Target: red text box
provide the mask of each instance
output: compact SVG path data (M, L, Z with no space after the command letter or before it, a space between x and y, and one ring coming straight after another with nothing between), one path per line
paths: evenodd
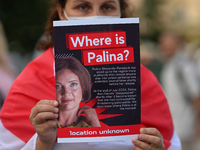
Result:
M139 134L139 129L140 131L141 126L139 123L138 125L134 125L116 126L112 126L101 128L103 127L93 127L87 128L89 127L83 128L63 128L57 129L57 137L60 138L66 138L89 137L98 137L115 136L126 135Z
M134 52L133 47L125 47L121 48L106 49L94 50L86 50L82 51L82 61L85 66L94 65L111 64L125 63L129 63L134 62Z
M125 47L126 45L126 32L122 31L117 31L107 32L103 31L105 32L86 33L66 34L66 39L67 49L69 45L69 49L72 50L78 50L88 49L105 48L121 47Z

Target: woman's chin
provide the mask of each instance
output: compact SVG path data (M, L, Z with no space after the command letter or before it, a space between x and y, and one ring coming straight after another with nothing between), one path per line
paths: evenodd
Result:
M65 111L73 111L77 112L78 110L78 108L76 107L70 106L66 106L64 110Z

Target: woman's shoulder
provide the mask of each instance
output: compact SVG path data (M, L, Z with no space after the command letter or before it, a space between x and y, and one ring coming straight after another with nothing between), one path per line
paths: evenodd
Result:
M13 84L10 91L11 91L11 93L17 92L22 94L39 100L45 98L45 99L50 98L55 98L55 96L53 96L55 91L55 85L54 87L55 81L54 72L53 68L54 64L54 60L52 48L47 49L45 52L35 59L28 64L16 79Z
M143 89L147 89L145 90L149 89L154 90L152 89L161 90L162 92L162 88L160 83L157 78L152 71L145 67L146 66L141 65L140 70L141 68L141 88Z
M81 123L81 127L90 127L90 125L88 125L85 121L81 120L80 123Z
M144 66L142 65L140 65L141 73L141 82L148 81L149 80L153 81L152 80L156 82L158 81L157 78L153 73L153 72Z
M39 56L29 63L20 74L18 77L18 78L22 78L26 79L32 77L41 76L47 78L52 77L54 76L53 67L54 63L53 50L54 49L50 48L45 51Z
M26 66L28 67L32 66L30 67L36 66L37 69L37 66L39 70L41 66L42 67L52 67L53 63L54 63L53 48L51 48L53 47L49 48L45 51L39 56L32 61Z
M165 97L163 92L162 87L157 78L153 73L152 71L145 67L146 66L141 65L141 94L143 98L146 97L146 100L149 101L151 95L152 97L153 102L156 99L154 98L159 96L157 95L162 95L162 97Z
M90 125L89 125L84 121L85 119L84 115L83 117L82 115L79 119L78 123L75 125L73 126L76 127L90 127Z

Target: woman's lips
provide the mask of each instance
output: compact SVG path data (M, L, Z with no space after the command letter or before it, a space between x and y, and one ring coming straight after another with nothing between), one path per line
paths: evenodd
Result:
M67 100L62 100L63 103L68 103L72 101L72 99L65 99Z

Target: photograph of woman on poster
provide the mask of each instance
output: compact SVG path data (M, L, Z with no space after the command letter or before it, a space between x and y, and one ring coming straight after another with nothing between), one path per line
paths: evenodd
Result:
M100 125L95 109L85 105L83 106L79 109L79 106L80 102L87 102L90 98L91 94L90 89L91 80L89 72L87 70L76 58L72 57L69 57L65 58L60 58L55 61L56 79L56 100L58 101L59 105L59 109L58 128L64 128L85 127L100 127ZM85 117L80 114L85 114L86 117Z

